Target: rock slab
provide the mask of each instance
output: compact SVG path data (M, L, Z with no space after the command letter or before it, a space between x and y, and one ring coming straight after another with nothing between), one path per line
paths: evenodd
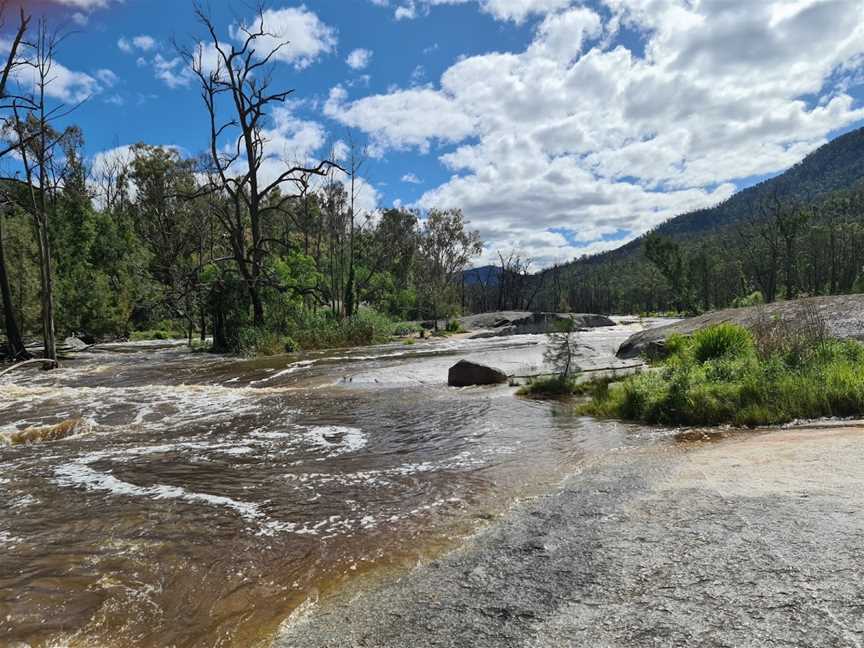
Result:
M682 320L636 333L621 345L616 355L622 359L631 359L647 354L663 355L666 338L675 333L687 335L712 325L723 323L732 323L750 327L764 317L793 321L806 317L814 307L825 323L828 335L835 338L864 340L864 295L841 295L793 300L746 308L725 309Z

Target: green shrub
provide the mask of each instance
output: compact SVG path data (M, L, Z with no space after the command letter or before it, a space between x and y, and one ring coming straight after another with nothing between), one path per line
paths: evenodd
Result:
M732 307L749 307L761 305L765 303L764 297L762 292L757 290L746 296L739 297L733 300Z
M740 327L721 325L694 335L689 342L685 338L670 339L668 345L675 350L658 368L626 379L613 389L594 389L590 403L579 406L579 413L669 425L709 425L730 424L742 426L766 425L829 416L861 416L864 412L864 345L854 341L825 341L810 354L790 353L782 345L768 358L756 353L752 338Z
M163 340L182 339L186 337L183 332L166 329L154 329L156 330L133 331L128 338L132 341Z
M290 332L298 347L305 350L359 346L389 342L395 328L394 323L386 316L371 309L361 308L357 314L349 318L339 319L323 313L306 315L302 321L297 323Z
M243 327L238 333L238 352L243 355L252 356L269 356L278 355L285 352L286 348L286 341L285 337L274 331L269 329L260 329L252 327Z
M529 396L537 398L551 398L572 395L576 389L576 382L570 377L555 375L556 376L536 378L518 390L517 394L525 396Z
M752 354L754 350L754 344L753 339L749 331L740 326L732 324L719 324L697 331L693 336L693 353L696 360L701 363L720 358L736 358Z

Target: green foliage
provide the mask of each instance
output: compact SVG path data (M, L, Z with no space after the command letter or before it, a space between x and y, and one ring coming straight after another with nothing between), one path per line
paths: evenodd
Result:
M576 390L576 385L575 381L571 376L559 375L537 378L532 380L526 385L520 388L517 392L518 395L527 396L534 398L557 398L572 395Z
M286 352L286 348L287 338L272 330L266 329L259 329L251 326L247 326L240 329L238 333L238 353L248 356L269 356L278 355Z
M765 303L764 297L761 291L756 290L745 296L738 297L733 300L731 304L732 307L749 307L761 305Z
M725 324L706 329L690 339L670 339L668 345L672 351L659 368L626 379L615 388L595 392L590 403L580 406L580 411L585 414L670 425L712 425L727 424L750 426L785 423L793 420L833 416L858 416L864 413L864 344L852 341L826 341L807 357L802 357L796 352L778 350L766 358L756 352L756 343L747 329Z
M463 331L463 330L459 321L454 319L455 320L450 320L446 322L445 329L448 333L459 333Z
M164 328L136 331L131 332L129 339L133 341L164 340L183 339L186 334L179 330L167 327Z
M752 354L754 350L754 343L750 332L743 328L733 324L723 323L700 330L694 333L692 337L692 351L696 361L703 364L711 360L719 360L725 358L742 358Z
M301 350L308 350L366 345L387 342L393 334L395 325L387 316L367 308L361 308L354 317L339 319L323 312L305 314L304 319L296 323L294 329L289 332Z

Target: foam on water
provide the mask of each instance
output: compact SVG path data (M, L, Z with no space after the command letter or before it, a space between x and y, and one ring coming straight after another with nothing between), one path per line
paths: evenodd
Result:
M335 426L316 426L302 434L303 439L312 446L326 451L329 456L336 456L361 450L367 445L368 440L362 430L353 427Z

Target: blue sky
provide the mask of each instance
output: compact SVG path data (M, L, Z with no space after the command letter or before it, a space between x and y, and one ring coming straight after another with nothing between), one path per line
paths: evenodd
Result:
M297 158L315 159L326 156L350 132L369 149L370 158L363 170L363 206L461 207L487 242L487 259L498 249L519 249L542 265L614 247L678 213L722 201L740 187L778 173L833 136L864 124L864 4L857 0L359 0L316 0L303 3L271 0L267 27L294 42L274 68L275 85L296 89L294 100L273 126L273 168ZM74 29L56 57L64 70L56 85L58 100L88 99L71 118L83 128L88 153L95 166L138 141L199 153L206 146L207 126L198 90L171 42L194 45L204 34L186 0L40 0L55 24ZM234 25L254 20L247 3L211 0L212 18L226 43Z

